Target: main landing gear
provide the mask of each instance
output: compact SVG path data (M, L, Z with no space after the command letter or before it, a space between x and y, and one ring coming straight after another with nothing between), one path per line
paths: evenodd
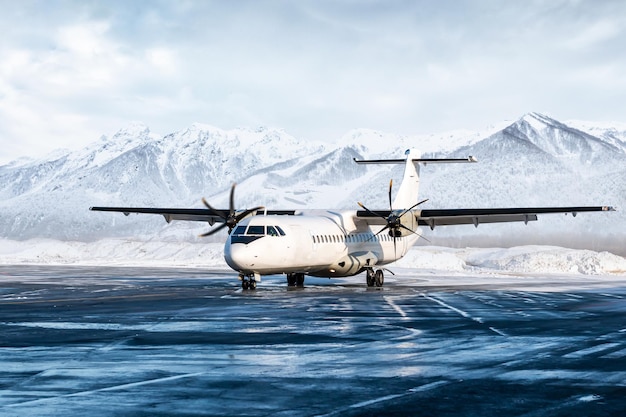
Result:
M372 268L366 268L366 278L367 286L370 287L376 286L377 287L382 287L384 284L384 274L382 269L375 270Z
M242 282L242 289L245 290L255 290L257 286L257 279L255 275L246 276L246 275L241 274L240 273L239 278ZM260 280L260 275L259 277L259 282Z
M291 273L287 274L287 280L288 286L292 287L294 286L303 287L304 285L305 274L303 273Z

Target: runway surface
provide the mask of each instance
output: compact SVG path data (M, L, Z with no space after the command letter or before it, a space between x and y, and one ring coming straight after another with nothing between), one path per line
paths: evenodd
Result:
M614 416L626 413L626 276L610 281L584 277L497 277L478 280L460 277L414 275L409 271L387 280L384 289L367 289L360 278L335 281L307 278L306 288L287 288L282 277L265 279L256 291L241 291L234 274L222 271L119 268L0 266L0 416L195 416L199 415L346 416L360 415L479 416Z

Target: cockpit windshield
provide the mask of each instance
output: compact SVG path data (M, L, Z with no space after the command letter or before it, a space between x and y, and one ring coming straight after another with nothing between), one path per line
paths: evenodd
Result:
M249 226L247 230L246 235L265 235L265 226Z
M263 235L272 236L285 236L285 232L283 230L280 226L275 226L252 225L248 226L237 226L232 234L234 236L265 236Z

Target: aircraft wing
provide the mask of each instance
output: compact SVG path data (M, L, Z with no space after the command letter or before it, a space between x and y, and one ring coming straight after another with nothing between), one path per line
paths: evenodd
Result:
M546 207L524 208L489 208L467 209L445 209L417 210L413 211L421 226L429 226L432 230L437 226L472 224L476 226L483 223L522 222L537 221L537 215L556 213L570 213L575 216L581 212L613 211L614 207L606 206L580 206L578 207ZM130 207L89 207L93 211L120 212L127 216L132 213L143 214L153 214L162 215L168 223L174 220L194 221L207 222L212 225L216 223L223 223L230 213L228 209L219 209L211 210L199 208L152 208ZM385 218L391 214L389 210L377 210L369 212L365 210L358 210L355 215L368 223L382 225L386 224ZM267 210L267 215L294 215L296 210Z
M223 223L229 214L229 209L216 209L212 211L207 209L183 208L152 208L130 207L90 207L91 211L120 212L127 216L132 213L143 214L153 214L162 215L168 223L174 220L196 221L207 222L212 225L215 223ZM294 211L284 211L268 210L267 215L278 214L294 214ZM216 215L221 213L221 216Z
M537 215L555 213L570 213L575 217L577 213L584 212L613 211L615 208L608 206L581 206L579 207L540 207L518 208L489 208L467 209L449 209L417 210L413 211L420 225L425 226L429 226L432 230L437 226L472 224L476 226L483 223L522 222L537 221ZM373 224L384 224L384 218L390 215L390 211L378 211L368 212L364 210L357 211L357 218L367 218L367 222Z

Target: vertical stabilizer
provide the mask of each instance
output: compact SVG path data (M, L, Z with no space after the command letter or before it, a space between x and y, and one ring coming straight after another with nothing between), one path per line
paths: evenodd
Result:
M357 164L405 164L405 168L403 178L392 205L394 211L397 210L403 211L411 208L418 203L419 181L419 164L444 163L473 163L477 162L476 158L469 156L466 158L421 158L421 152L415 149L410 149L405 152L405 160L400 159L354 160Z
M421 152L415 149L410 149L405 152L406 158L404 173L400 186L392 205L394 210L404 210L410 208L418 202L419 184L419 166L418 162L421 157Z

